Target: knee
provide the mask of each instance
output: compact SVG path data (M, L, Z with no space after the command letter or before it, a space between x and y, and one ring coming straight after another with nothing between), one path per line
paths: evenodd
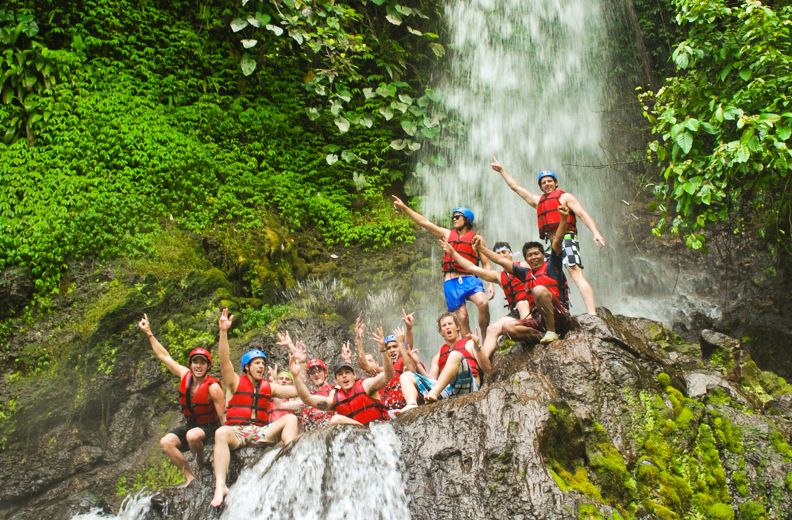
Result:
M215 441L216 445L220 443L228 444L230 441L230 439L234 437L234 431L231 427L227 426L222 426L216 430L215 435Z
M177 449L180 445L180 440L176 435L172 434L168 434L160 439L160 444L163 450L167 452L172 449Z
M502 330L501 332L506 335L513 335L515 332L515 328L518 322L516 321L517 320L513 321L503 325Z
M532 292L534 299L545 299L549 298L552 294L546 287L542 286L535 286L532 290Z
M192 446L197 443L202 443L204 439L204 432L200 429L196 428L187 432L186 437L188 444Z
M446 365L450 364L454 365L458 365L464 358L464 357L460 352L456 351L452 351L448 356L447 360Z
M413 373L411 372L406 372L406 371L401 374L400 379L400 384L403 386L410 385L415 386L416 384L415 378Z

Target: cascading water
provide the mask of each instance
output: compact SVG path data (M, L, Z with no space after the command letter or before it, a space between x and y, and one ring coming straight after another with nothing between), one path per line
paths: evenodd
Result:
M538 239L536 212L511 190L490 166L493 154L522 185L538 195L537 173L551 169L559 175L560 188L574 194L593 218L609 245L599 251L588 228L579 223L579 237L586 276L594 289L597 303L621 314L670 319L657 297L670 296L669 286L660 276L662 268L624 245L621 231L629 214L624 199L631 200L633 194L612 168L593 168L606 162L603 150L609 150L612 133L607 132L604 112L612 109L619 94L610 50L615 44L609 38L606 22L624 18L618 3L605 0L460 0L446 3L445 12L448 26L449 70L433 80L449 112L462 122L466 132L441 151L429 146L420 158L417 170L422 212L433 221L450 228L450 211L457 206L469 206L477 216L474 227L491 245L496 241L508 241L517 254L524 242ZM420 303L422 317L427 320L445 310L441 287L440 248L435 249L436 278L426 282L436 284L436 296ZM496 299L490 303L492 321L505 313L498 288ZM573 315L586 310L570 278ZM438 343L433 327L425 327L419 344L434 345ZM476 323L476 306L468 304L473 328Z

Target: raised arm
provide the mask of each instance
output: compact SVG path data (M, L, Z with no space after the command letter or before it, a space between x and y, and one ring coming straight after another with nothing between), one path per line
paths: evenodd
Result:
M369 377L363 381L363 388L370 396L375 397L371 395L386 387L389 381L394 377L395 373L390 356L386 354L383 329L379 327L376 334L372 334L372 339L378 344L383 360L383 365L384 371L373 377Z
M436 237L438 238L445 237L447 238L450 234L450 230L445 228L440 227L430 221L425 217L407 206L403 201L394 195L393 196L395 209L404 211L412 220L422 227L426 229Z
M406 348L409 350L413 348L414 342L413 332L414 320L414 313L407 314L403 308L402 310L402 320L405 324L406 329L405 336Z
M574 195L565 192L559 199L559 203L566 206L590 229L594 236L594 241L601 248L606 245L605 241L598 229L592 217L588 214Z
M366 353L363 347L363 336L365 332L365 325L358 316L355 325L355 342L357 361L358 365L363 372L367 374L376 372L376 367L372 366L366 358Z
M540 197L520 185L506 170L498 161L496 157L493 155L491 166L493 170L499 172L501 176L508 186L526 202L533 207L537 207L538 203Z
M510 273L513 273L513 261L505 258L495 253L486 247L483 237L477 235L472 238L472 245L478 250L482 257L486 257L491 261L498 264L505 270ZM500 280L498 276L498 283Z
M174 360L153 334L150 329L150 325L146 314L144 314L144 318L138 323L139 328L147 335L151 346L155 355L166 367L171 373L181 378L189 371L189 368L179 364Z
M557 210L561 217L560 222L557 228L552 245L553 250L558 254L561 254L563 245L563 240L566 233L567 225L567 219L570 209L564 205L560 205Z
M310 406L326 411L334 409L334 404L333 400L334 392L329 396L312 395L308 389L302 370L306 360L306 355L304 349L297 347L294 354L290 354L290 370L294 378L296 394L304 404Z
M221 375L225 388L227 400L231 398L236 391L239 381L239 377L234 370L233 366L230 359L228 338L227 333L232 324L233 314L229 317L227 309L223 309L219 322L219 340L218 347L220 362Z
M441 238L440 241L441 246L446 253L452 256L455 260L463 268L472 274L483 280L493 283L497 282L500 286L500 275L492 270L480 268L462 256L456 251L452 247L445 238ZM487 264L490 265L488 260Z
M401 327L398 327L393 330L393 334L397 337L398 349L404 364L404 368L406 371L415 372L417 368L417 364L413 357L410 354L409 350L406 346L405 333L405 329Z

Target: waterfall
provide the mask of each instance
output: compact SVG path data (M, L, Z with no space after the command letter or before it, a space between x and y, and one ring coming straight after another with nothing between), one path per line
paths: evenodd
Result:
M449 33L445 43L450 53L448 70L434 74L433 87L441 96L447 110L464 125L464 134L443 145L426 146L417 160L415 190L421 197L421 213L440 225L451 228L451 210L458 206L469 206L476 214L474 229L485 237L490 248L496 241L509 241L518 261L523 243L538 239L536 212L514 193L490 166L493 154L521 185L538 195L537 174L544 169L558 173L561 189L575 195L594 220L609 245L601 250L595 245L591 232L580 222L578 226L584 273L594 289L597 304L618 313L670 320L673 304L659 305L658 298L673 296L661 276L668 269L628 247L625 229L630 218L629 205L636 191L624 181L625 174L612 167L601 167L613 158L609 153L621 137L608 126L608 112L619 108L620 99L635 98L623 85L635 86L635 78L624 79L641 64L613 63L617 43L609 32L616 23L628 28L623 2L608 0L459 0L446 3L445 10ZM430 320L446 309L441 287L440 248L433 250L435 273L426 283L438 288L420 304L422 319L428 320L419 342L436 350L439 342ZM500 289L496 288L496 298L489 303L492 321L505 314ZM573 315L586 312L579 293L569 278ZM468 302L472 329L476 323L477 308Z

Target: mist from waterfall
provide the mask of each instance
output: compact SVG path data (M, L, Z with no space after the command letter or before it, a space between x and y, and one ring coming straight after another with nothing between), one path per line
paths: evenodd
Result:
M664 302L663 298L670 298L680 274L625 246L624 229L634 191L614 168L603 167L614 132L607 132L605 111L613 108L619 86L613 84L612 47L606 23L623 18L617 3L604 0L461 0L447 3L445 9L449 34L445 43L450 53L448 70L434 74L433 83L449 112L464 124L465 134L453 139L442 154L429 145L418 158L417 183L423 214L443 227L451 227L450 215L454 207L467 206L475 212L474 229L485 237L489 246L498 241L509 241L518 261L523 243L538 239L536 212L505 184L500 175L489 167L493 154L522 186L540 195L536 177L542 169L557 172L560 188L575 195L594 220L608 245L601 250L595 245L592 233L578 220L579 238L585 274L594 289L597 304L617 313L668 320L674 317L677 302ZM437 285L436 297L420 302L422 319L431 320L446 309L442 293L439 246L433 251L436 276L425 283ZM496 287L496 298L489 303L492 321L506 313L501 290ZM586 312L579 293L569 278L573 315ZM433 327L427 325L419 343L439 349L439 342ZM475 305L468 304L472 329L478 320Z

